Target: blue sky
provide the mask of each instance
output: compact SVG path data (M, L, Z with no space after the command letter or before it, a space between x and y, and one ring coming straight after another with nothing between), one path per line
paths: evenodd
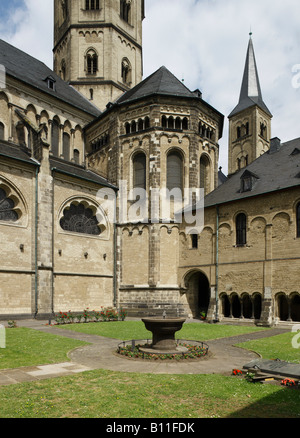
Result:
M300 64L300 0L146 0L146 18L144 22L143 42L144 60L144 78L164 64L179 79L183 79L186 86L192 90L198 88L202 91L204 99L226 116L224 134L220 142L220 163L227 172L228 115L238 102L249 36L250 27L253 33L253 41L264 100L273 115L272 134L286 141L300 136L300 88L293 87L293 67ZM53 23L53 0L0 0L0 37L30 54L52 67Z

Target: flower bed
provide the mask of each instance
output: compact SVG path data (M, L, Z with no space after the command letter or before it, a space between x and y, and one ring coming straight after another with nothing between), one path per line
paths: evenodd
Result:
M194 345L186 343L178 343L178 345L187 348L188 350L187 352L177 353L176 354L170 353L165 354L159 353L146 353L140 350L141 347L147 346L147 344L139 345L141 344L133 345L119 345L117 353L123 356L130 358L150 360L173 360L177 361L189 359L198 359L203 357L207 355L208 351L208 346L205 347L203 343L198 343L201 345Z
M85 322L83 323L92 322L100 322L125 320L126 316L126 311L122 308L118 311L114 308L104 308L102 307L100 311L94 310L89 310L89 308L84 309L82 313L74 312L70 310L66 312L58 312L54 317L56 324L63 324L78 323Z

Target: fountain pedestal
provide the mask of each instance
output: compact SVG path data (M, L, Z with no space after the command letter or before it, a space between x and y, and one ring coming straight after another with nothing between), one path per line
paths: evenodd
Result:
M149 353L152 349L154 353L182 353L188 350L184 347L177 346L175 338L175 333L181 329L186 319L182 318L148 317L150 318L143 318L142 321L144 322L146 329L152 332L153 337L152 340L152 344L143 348L143 349Z

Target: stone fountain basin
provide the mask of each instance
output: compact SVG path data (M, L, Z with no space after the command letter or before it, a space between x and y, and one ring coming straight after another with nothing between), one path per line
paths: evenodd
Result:
M153 333L152 344L146 348L148 351L153 349L155 352L170 353L183 352L182 347L178 347L176 343L175 337L175 333L181 329L183 325L186 320L185 318L171 317L166 318L162 317L149 317L147 318L143 318L142 320L145 325L146 329Z

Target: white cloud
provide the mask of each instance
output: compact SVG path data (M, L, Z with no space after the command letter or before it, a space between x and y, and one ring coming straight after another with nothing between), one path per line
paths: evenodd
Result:
M144 22L143 42L144 58L144 78L164 64L179 80L184 79L185 85L192 90L199 88L202 92L205 100L225 115L225 124L224 135L220 142L220 165L227 171L228 115L238 102L248 41L248 34L251 28L263 95L265 102L274 116L272 124L273 128L272 135L280 137L284 141L300 136L298 121L300 111L300 90L292 87L292 66L300 63L300 28L299 24L300 4L298 0L207 0L146 0L146 18ZM46 63L50 68L52 64L53 28L53 0L24 0L25 8L19 8L14 10L6 27L0 25L0 37Z

